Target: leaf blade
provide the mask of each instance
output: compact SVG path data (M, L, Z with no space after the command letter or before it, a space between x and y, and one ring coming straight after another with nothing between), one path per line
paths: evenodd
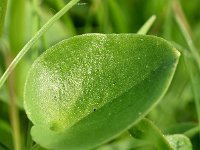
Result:
M28 115L35 125L32 129L32 135L35 141L45 147L57 149L58 144L60 149L67 147L70 149L88 149L99 145L115 137L132 126L136 122L146 115L154 105L158 102L165 92L170 83L175 70L179 55L175 49L165 41L159 38L151 36L128 34L112 34L108 35L98 34L85 34L87 35L78 36L62 42L47 50L34 64L30 72L25 89L25 108ZM66 83L71 88L65 88L68 95L59 95L59 90L55 91L55 86L60 90L64 86L58 87L57 81L60 83ZM85 85L77 83L83 77ZM55 100L52 94L54 91L59 99ZM64 103L67 98L71 103ZM70 91L74 97L69 97ZM64 80L58 81L59 78L64 78ZM44 91L40 91L42 85ZM80 65L85 65L80 69ZM120 122L118 118L123 118ZM47 86L42 83L48 83ZM80 93L84 95L75 95ZM105 42L101 40L105 38ZM67 81L72 79L72 82ZM104 132L102 135L102 129Z

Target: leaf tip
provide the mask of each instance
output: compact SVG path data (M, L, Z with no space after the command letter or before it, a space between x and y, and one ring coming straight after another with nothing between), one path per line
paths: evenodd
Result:
M173 50L175 54L177 57L178 59L181 55L182 54L178 51L180 50L178 50L174 47L173 46Z

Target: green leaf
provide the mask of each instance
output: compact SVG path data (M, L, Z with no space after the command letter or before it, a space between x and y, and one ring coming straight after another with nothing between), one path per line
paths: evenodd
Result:
M132 136L136 138L142 139L143 140L148 141L158 150L172 150L172 148L169 144L165 137L159 129L159 128L154 125L151 121L145 118L139 122L139 123L134 126L129 130Z
M0 3L0 37L1 37L3 29L5 17L7 6L7 0L1 0Z
M95 147L112 139L126 130L146 115L159 101L166 91L172 79L178 61L179 53L169 43L162 39L154 36L139 35L131 34L87 34L78 36L62 41L49 49L37 59L30 70L26 83L24 96L26 113L34 125L31 132L34 140L43 147L53 149L82 149L89 149Z
M184 135L180 134L173 134L175 135L171 135L167 136L167 139L172 147L173 147L174 150L192 150L192 145L188 137Z

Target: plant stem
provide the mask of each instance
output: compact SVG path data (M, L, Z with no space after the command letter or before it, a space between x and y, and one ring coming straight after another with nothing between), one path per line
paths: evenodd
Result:
M135 125L130 129L129 130L130 133L134 138L143 140L147 141L153 145L158 150L162 150L160 149L167 150L172 150L172 148L163 134L159 129L158 127L153 124L153 122L146 118L143 118L140 122Z
M76 30L72 20L71 20L70 16L66 14L67 15L63 16L63 20L65 23L67 27L70 32L70 37L72 35L76 35ZM57 8L59 9L63 7L65 5L63 0L55 0L56 5L57 3Z
M20 131L20 125L19 120L18 109L16 105L16 97L14 89L15 89L15 84L14 80L15 80L14 74L11 74L11 75L8 79L7 85L9 93L9 98L10 100L9 107L10 105L9 110L9 115L12 128L12 132L13 142L15 150L21 150L21 142L20 138L21 140ZM7 60L6 58L6 65L8 65L10 63L11 59L11 53L7 52L9 53L6 56Z
M143 25L139 30L137 33L138 34L144 34L145 35L147 33L154 22L156 18L155 14L154 16L153 14Z
M0 79L0 89L4 83L7 79L8 77L11 73L22 58L28 51L37 41L52 25L72 7L79 1L81 0L72 0L56 14L41 28L30 40L22 49L14 59L9 66Z
M194 137L199 131L200 133L200 127L198 126L195 127L185 132L184 131L184 135L185 135L190 138Z
M13 133L13 138L15 150L21 150L21 143L20 130L19 117L18 110L16 106L16 101L15 97L10 97L11 101L10 106L10 117ZM11 83L9 86L10 88ZM13 95L11 94L10 94L11 96Z

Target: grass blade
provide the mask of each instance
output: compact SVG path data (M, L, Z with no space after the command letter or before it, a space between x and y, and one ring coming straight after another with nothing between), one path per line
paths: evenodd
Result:
M195 127L189 130L184 132L184 136L185 135L190 138L194 137L196 134L200 133L200 129L199 126L195 126Z
M178 1L176 1L178 0L174 1L173 5L173 9L175 14L175 18L179 27L180 27L181 33L182 33L193 56L197 62L200 70L200 56L197 49L194 44L190 33L191 33L190 28L190 27L187 21L180 5Z
M196 107L199 124L199 128L200 126L200 96L199 92L200 86L200 69L199 71L198 66L194 59L195 58L190 58L186 56L184 56L184 59L186 63L185 63L190 76L190 78L192 86L194 96Z
M108 3L107 1L110 11L111 9L112 16L111 14L113 21L114 19L115 25L116 23L116 28L118 32L123 32L121 33L126 32L127 32L127 22L125 17L127 16L123 13L122 9L117 2L118 1L108 0Z
M185 55L183 55L185 60L188 71L190 75L192 87L193 89L194 97L196 105L197 115L198 115L199 127L200 125L200 95L199 91L200 87L200 56L192 40L192 38L190 34L190 28L182 10L182 9L178 1L176 0L173 4L173 8L175 15L176 20L186 41L193 57L194 58L190 58Z
M155 14L154 16L153 14L145 23L139 30L137 33L138 34L144 34L145 35L147 33L154 22L156 18Z
M71 0L69 3L56 14L39 30L31 39L22 49L14 59L9 66L3 75L0 79L0 89L4 83L7 79L8 77L11 73L22 58L28 51L37 41L55 22L62 16L72 7L80 0Z
M69 15L67 13L64 17L63 15L63 20L65 23L67 27L70 32L70 35L76 35L77 32L73 22ZM65 6L65 4L63 0L56 0L55 2L57 5L58 9L60 9Z

